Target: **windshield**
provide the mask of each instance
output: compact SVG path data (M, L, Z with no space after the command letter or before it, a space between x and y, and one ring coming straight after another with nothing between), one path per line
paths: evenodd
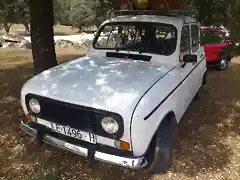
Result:
M96 49L106 49L120 51L118 50L136 51L140 53L151 53L163 55L170 55L174 52L176 48L177 38L177 31L175 27L171 25L155 23L133 22L129 23L124 23L109 23L103 26L99 31L96 36L93 46Z

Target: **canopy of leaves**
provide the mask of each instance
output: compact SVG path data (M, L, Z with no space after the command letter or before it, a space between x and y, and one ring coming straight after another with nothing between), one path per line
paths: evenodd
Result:
M71 2L72 0L67 1L65 0L53 0L54 8L55 23L59 23L63 25L71 25L69 21L70 12Z
M65 25L70 25L80 29L83 27L88 26L96 25L97 27L104 21L106 16L106 12L112 7L116 7L117 0L53 0L54 4L55 22ZM240 34L238 33L240 30L240 0L185 0L186 8L195 9L198 13L198 19L202 25L206 26L215 25L222 25L226 27L230 32L230 39L234 42L240 42ZM3 26L6 30L10 27L12 23L17 23L28 24L29 20L29 11L28 0L0 0L0 27Z
M95 4L94 2L90 0L91 1L79 0L72 0L72 5L71 3L70 11L69 20L74 27L81 29L82 27L86 27L91 26L93 25L94 21L96 18L96 9L94 8Z
M186 3L188 8L191 9L196 9L198 12L198 19L202 26L215 26L222 25L228 29L230 33L230 40L235 44L236 42L240 42L240 33L239 35L240 27L240 0L187 0ZM240 54L240 47L234 47L236 52L234 52Z
M12 23L19 23L28 24L29 20L29 13L28 0L1 0L0 3L0 24L3 24L4 28L5 26L6 31L8 31Z
M80 29L83 27L95 25L98 26L104 21L106 13L109 9L110 8L110 4L108 0L87 0L89 1L81 0L67 0L69 1L61 0L55 0L54 6L55 16L56 21L60 23L61 24L67 25L71 25L75 27Z

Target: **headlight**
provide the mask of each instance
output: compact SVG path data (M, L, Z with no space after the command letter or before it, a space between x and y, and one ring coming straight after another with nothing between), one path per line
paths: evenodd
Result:
M40 113L41 109L41 107L39 103L36 99L32 98L33 99L30 99L29 103L29 107L32 112L36 114Z
M110 134L114 134L118 132L119 128L119 126L116 120L111 117L104 117L102 120L101 125L104 131Z

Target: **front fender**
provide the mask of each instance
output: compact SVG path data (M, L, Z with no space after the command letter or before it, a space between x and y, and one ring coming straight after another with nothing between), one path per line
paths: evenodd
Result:
M178 96L179 90L177 90L169 96L169 94L180 81L178 73L172 71L169 76L167 76L154 86L144 96L138 104L134 112L132 117L131 130L131 140L132 148L134 156L140 156L144 155L147 150L150 143L157 129L164 118L169 112L174 112L177 122L179 121L182 114L182 109L178 107L176 103L178 100Z
M172 110L166 110L167 108L162 107L161 110L157 111L153 116L146 121L147 120L141 119L139 118L141 117L135 117L134 122L133 120L131 135L132 144L132 148L134 156L141 156L145 154L157 130L161 123L164 119Z

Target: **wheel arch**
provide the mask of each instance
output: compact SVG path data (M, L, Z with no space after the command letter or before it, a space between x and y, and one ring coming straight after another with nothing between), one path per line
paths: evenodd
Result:
M228 57L228 51L227 47L223 47L222 49L221 47L221 51L220 49L218 53L218 57L220 60L223 56Z
M171 110L167 112L163 117L159 123L159 124L156 129L155 132L154 132L150 142L149 143L147 147L148 147L145 152L144 154L146 155L151 147L151 145L153 141L156 136L156 133L159 128L162 124L163 123L170 123L168 124L174 127L175 130L176 128L178 123L176 119L176 116L173 110Z

